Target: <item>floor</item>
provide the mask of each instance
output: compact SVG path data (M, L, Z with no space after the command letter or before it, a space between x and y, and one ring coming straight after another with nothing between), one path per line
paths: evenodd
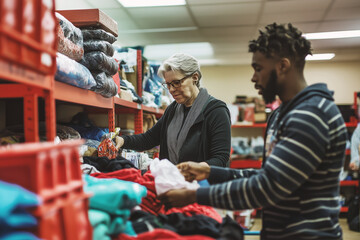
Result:
M356 232L352 231L349 230L348 227L346 220L346 218L340 218L340 224L342 228L343 232L343 240L359 240L360 238L360 232ZM261 219L257 218L256 217L254 226L251 229L251 231L257 231L261 230ZM260 239L259 236L254 236L246 235L245 238L245 240L258 240Z

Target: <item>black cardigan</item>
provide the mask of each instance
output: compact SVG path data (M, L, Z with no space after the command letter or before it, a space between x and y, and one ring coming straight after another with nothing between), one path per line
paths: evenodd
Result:
M179 159L179 163L188 161L201 162L206 162L210 165L226 167L228 164L230 155L231 139L231 124L229 111L225 103L212 97L210 98L203 110L190 129L183 145L180 150ZM131 149L139 151L147 150L159 145L160 145L160 159L168 159L169 157L167 145L167 132L168 126L174 116L176 103L175 101L167 107L164 114L154 126L145 133L131 136L123 136L125 142L123 146L124 149Z

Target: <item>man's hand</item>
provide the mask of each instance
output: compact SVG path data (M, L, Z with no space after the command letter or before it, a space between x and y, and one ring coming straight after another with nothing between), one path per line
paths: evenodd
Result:
M203 180L208 178L210 173L210 166L205 162L198 163L194 162L185 162L177 165L177 167L185 178L187 182L188 181L191 182L194 180L199 180L197 181Z
M196 190L182 189L174 189L176 190L171 190L158 196L158 199L164 204L166 209L169 209L173 207L183 207L185 206L196 202Z
M359 166L357 166L355 162L351 163L350 162L349 166L351 170L359 170Z
M118 150L122 147L124 143L124 139L122 137L118 136L115 137L116 149Z

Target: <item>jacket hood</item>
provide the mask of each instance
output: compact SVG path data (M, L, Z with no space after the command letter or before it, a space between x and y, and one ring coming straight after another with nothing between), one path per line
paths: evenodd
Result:
M316 96L322 97L332 101L334 101L333 96L334 92L329 90L326 84L322 83L319 83L308 86L300 92L290 101L287 104L283 105L283 103L280 107L280 114L279 119L291 109L293 109L293 106L295 106L299 104L309 98Z

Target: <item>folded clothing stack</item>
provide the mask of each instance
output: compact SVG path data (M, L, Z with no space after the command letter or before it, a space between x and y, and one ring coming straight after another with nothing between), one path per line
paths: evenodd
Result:
M58 50L56 59L57 67L57 71L55 75L55 80L62 82L81 88L85 89L89 89L97 85L94 78L88 69L84 66L78 63L83 57L84 53L83 42L83 36L81 30L73 25L73 24L60 14L56 12L56 17L59 25L57 34Z
M0 181L0 196L2 196L0 203L0 239L23 239L34 240L39 238L30 233L23 230L23 229L30 228L37 226L37 221L35 217L29 213L25 209L36 206L41 202L37 195L17 185L8 183L6 182Z
M84 40L84 47L85 53L83 57L80 62L82 64L88 68L92 74L96 82L96 86L91 89L105 97L111 97L116 95L118 91L118 88L114 81L113 82L112 76L117 73L118 69L118 64L114 58L112 58L114 51L114 47L111 45L117 40L112 34L105 31L101 29L82 29L82 32Z

